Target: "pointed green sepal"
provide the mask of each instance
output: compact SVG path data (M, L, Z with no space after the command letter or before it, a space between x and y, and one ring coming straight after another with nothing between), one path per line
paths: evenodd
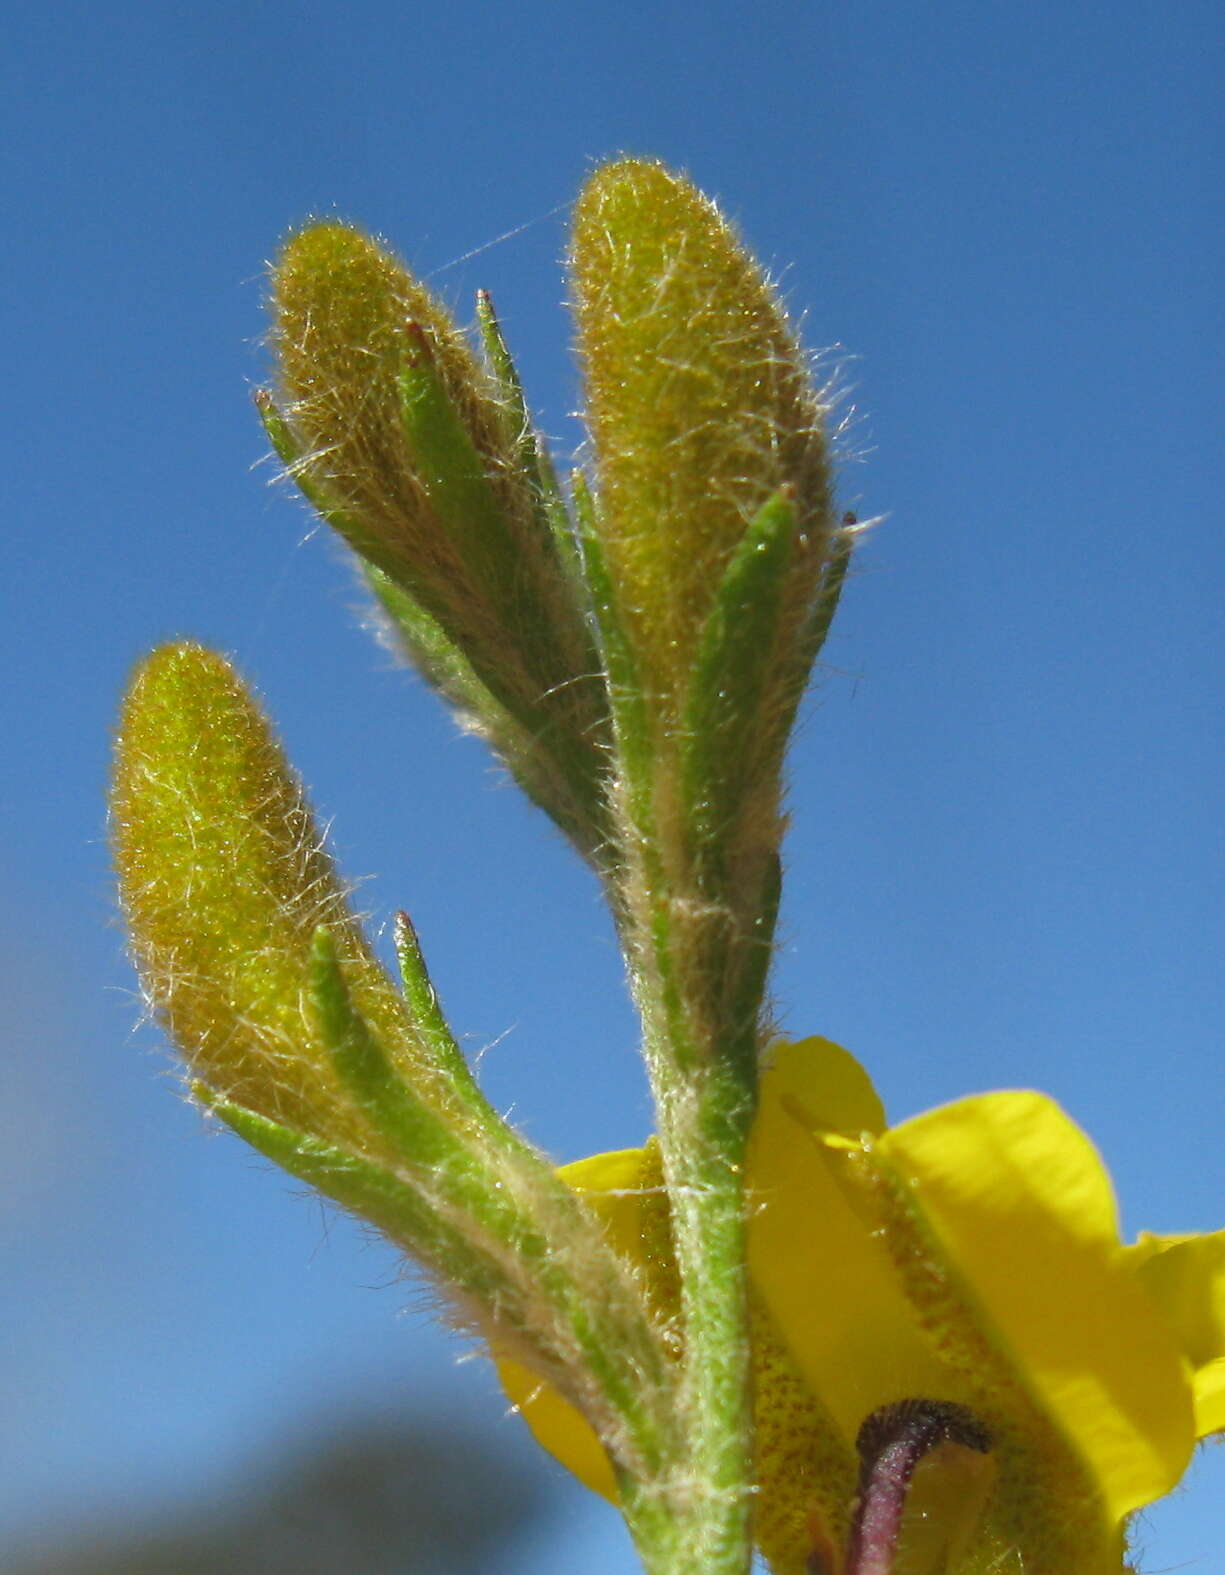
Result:
M581 470L572 473L572 486L580 547L593 617L598 631L603 669L616 741L618 761L634 794L642 797L641 810L646 813L652 749L650 721L636 661L609 573L601 535L597 525L598 505Z
M405 353L397 378L404 433L415 473L428 498L430 505L470 570L475 570L494 599L503 600L518 580L514 570L517 544L488 481L485 463L452 400L424 327L411 320L404 328Z
M368 1120L406 1164L418 1172L454 1161L461 1145L438 1111L431 1109L403 1079L387 1055L379 1039L352 999L331 932L321 926L314 935L310 976L311 996L322 1039L340 1079ZM434 1097L447 1102L451 1091L445 1069L431 1066L429 1070Z
M438 1058L429 1066L428 1103L423 1090L408 1085L388 1058L378 1037L354 1004L330 933L322 926L314 937L311 982L312 999L320 1031L340 1079L373 1128L447 1218L468 1220L473 1236L534 1263L551 1257L553 1250L523 1198L543 1183L551 1192L557 1190L545 1157L516 1135L485 1101L435 1003L426 1013L435 1031L424 1040ZM402 923L397 930L418 1001L429 986L422 959L415 967L410 954L419 952Z
M810 665L819 655L828 634L838 607L853 554L856 536L869 527L859 524L854 513L847 513L833 537L821 587L815 600L803 644L804 652Z
M256 409L267 437L286 474L324 521L356 552L363 563L377 568L377 572L395 582L396 577L403 578L404 570L399 553L391 548L384 533L368 528L357 514L339 505L331 495L325 481L314 472L292 427L267 390L258 390L254 397Z
M519 726L476 674L467 657L430 613L385 571L362 557L358 559L364 579L375 596L388 641L443 697L459 715L464 727L486 738L501 752L504 747L500 740L505 731Z
M777 675L761 735L756 771L760 781L765 782L778 773L817 659L829 634L851 563L858 528L852 514L830 538L823 570L804 621L798 631L790 631L786 648L780 652Z
M265 432L277 456L287 469L291 469L301 457L300 446L283 414L277 406L271 392L265 389L257 389L253 396L253 401Z
M471 1070L445 1018L422 951L418 935L409 915L401 909L395 916L393 928L394 944L399 964L406 1009L421 1037L431 1044L440 1065L446 1066L455 1084L477 1089Z
M201 1082L191 1085L195 1097L257 1152L372 1225L422 1261L425 1266L474 1297L493 1306L506 1294L504 1278L454 1224L444 1220L419 1189L386 1167L223 1098Z
M605 839L602 779L608 724L583 594L568 571L542 504L540 468L522 464L520 434L510 431L504 388L480 362L440 302L376 241L342 224L311 224L287 241L273 275L281 411L260 399L271 442L331 525L436 623L492 696L515 719L538 762L513 764L515 774L542 785L538 798L591 860Z
M539 499L542 518L552 536L561 563L572 582L582 584L582 564L573 524L548 451L538 436L524 393L522 383L488 291L479 290L476 299L477 323L489 367L500 392L507 423L507 435L516 452L521 469L531 482Z
M779 715L778 725L784 746L811 675L813 667L823 648L837 610L853 556L855 540L860 529L854 515L848 515L832 538L822 578L806 624L796 645L790 674L783 691L784 706Z
M685 798L698 844L704 847L734 839L734 824L747 786L761 779L761 740L772 733L773 712L777 709L780 672L789 654L779 652L779 638L796 530L796 513L790 489L780 489L758 512L729 562L701 636L681 732L682 776Z
M559 563L553 531L543 513L531 527L525 518L515 530L502 511L486 467L446 387L425 332L411 322L405 328L407 353L398 378L405 438L417 476L442 527L507 630L514 635L516 652L542 687L533 693L530 711L513 693L506 693L501 662L478 661L482 678L530 729L548 725L550 687L560 680L592 691L594 652L577 600L577 588L567 567ZM538 466L522 477L527 491L540 501ZM566 672L561 652L570 643L569 661L582 665ZM555 737L551 747L570 751L571 740ZM589 707L589 726L598 724L599 708ZM591 762L575 757L579 769L588 769ZM536 586L526 577L536 569ZM547 587L550 596L533 597Z
M272 448L308 502L357 554L359 566L384 615L385 623L401 651L458 714L465 726L488 742L532 801L549 814L585 857L594 862L605 841L604 810L590 747L574 750L570 741L552 728L546 738L538 708L523 706L523 683L507 684L507 668L482 664L482 673L437 618L405 586L405 566L382 534L368 530L356 514L335 504L325 483L311 472L294 432L269 392L262 390L255 395L256 407ZM599 708L589 725L593 737L599 736ZM598 664L591 645L587 665L592 673ZM445 391L435 388L435 397L445 399ZM564 750L568 759L550 758Z

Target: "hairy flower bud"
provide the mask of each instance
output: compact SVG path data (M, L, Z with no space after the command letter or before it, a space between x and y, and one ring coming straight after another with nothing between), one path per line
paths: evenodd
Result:
M753 519L784 488L794 506L790 635L820 576L833 537L828 452L821 428L822 409L776 294L715 207L689 181L654 162L628 159L606 165L592 176L576 207L572 246L573 289L599 487L598 532L621 616L639 660L642 680L672 723L680 714L698 644L725 572Z
M335 500L356 522L361 552L409 585L433 594L436 582L477 582L489 565L464 552L469 544L446 531L439 517L439 490L421 470L404 418L401 377L407 368L432 363L441 390L472 446L481 473L466 478L470 483L487 482L504 517L499 524L509 530L531 512L531 501L509 465L502 418L494 388L441 304L373 239L346 225L333 222L310 225L288 239L273 274L274 342L287 413L302 448L306 472L323 480ZM468 594L478 595L477 583L468 583Z
M328 926L360 1012L406 1066L412 1058L408 1026L395 986L370 952L301 790L266 720L228 664L219 656L191 643L155 650L138 669L126 697L116 746L112 833L122 901L146 994L194 1075L226 1099L306 1131L350 1141L367 1130L338 1080L307 991L316 930ZM418 1065L412 1075L418 1083L427 1073Z
M479 307L488 366L482 364L440 303L373 239L338 222L307 226L286 243L274 272L274 334L284 411L265 393L258 401L272 442L309 499L359 554L408 655L500 753L516 776L589 858L602 843L607 708L582 589L576 581L571 525L547 460L530 425L513 365L487 300Z

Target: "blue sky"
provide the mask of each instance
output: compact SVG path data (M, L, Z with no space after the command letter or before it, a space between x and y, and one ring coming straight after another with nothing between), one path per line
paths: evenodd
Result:
M479 1363L460 1366L388 1255L321 1213L179 1102L155 1030L141 1026L112 914L102 806L110 725L128 666L153 642L188 633L233 654L272 710L376 917L412 910L445 1000L496 1098L562 1159L640 1139L649 1119L610 932L588 879L424 691L369 643L348 568L272 478L248 393L262 378L264 263L288 226L334 212L382 233L466 316L476 286L492 289L544 427L569 454L578 397L562 303L565 209L591 163L618 150L662 156L716 194L784 284L812 348L838 347L856 411L844 504L889 519L866 544L793 758L793 830L777 996L787 1026L840 1039L867 1060L897 1116L977 1088L1033 1084L1058 1096L1095 1137L1114 1169L1129 1231L1225 1225L1222 1149L1222 630L1221 265L1225 18L1208 0L1168 4L714 4L278 5L246 3L26 7L9 26L4 106L10 527L0 632L7 681L0 898L7 1071L0 1121L0 1318L0 1510L15 1528L159 1495L187 1497L330 1409L423 1396L516 1435ZM1143 1568L1220 1569L1222 1474L1210 1451L1186 1492L1147 1518ZM632 1567L614 1521L574 1490L563 1529L595 1575ZM531 1561L544 1575L576 1566L561 1534Z

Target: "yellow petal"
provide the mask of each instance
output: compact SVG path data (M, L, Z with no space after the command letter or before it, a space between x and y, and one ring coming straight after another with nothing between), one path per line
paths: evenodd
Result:
M1196 1433L1198 1438L1205 1438L1211 1434L1225 1431L1225 1358L1216 1358L1197 1370L1193 1379L1195 1404Z
M1186 1466L1193 1443L1191 1398L1180 1351L1118 1252L1116 1210L1108 1176L1089 1140L1054 1103L1035 1093L1015 1092L969 1098L908 1121L881 1138L878 1152L896 1167L951 1264L972 1293L1033 1398L1084 1460L1099 1487L1108 1517L1115 1522L1173 1488Z
M617 1484L607 1454L593 1430L580 1413L553 1388L519 1363L509 1359L497 1361L498 1377L509 1399L527 1423L537 1441L586 1486L612 1502L618 1499Z
M986 1431L999 1468L997 1482L977 1532L973 1532L974 1560L958 1568L958 1575L1018 1575L1024 1569L1092 1575L1120 1575L1123 1542L1118 1522L1109 1515L1096 1476L1064 1433L1035 1400L1029 1378L985 1312L925 1210L922 1186L885 1152L885 1139L855 1141L829 1134L822 1141L832 1169L860 1219L865 1235L879 1246L908 1305L910 1317L939 1364L941 1389L936 1394L966 1407ZM931 1391L909 1397L922 1402Z
M584 1201L600 1220L611 1243L620 1252L641 1264L643 1260L644 1208L650 1200L659 1200L661 1196L652 1140L648 1147L601 1153L561 1167L557 1173Z
M811 1575L812 1570L841 1568L837 1550L845 1544L855 1497L859 1462L855 1451L801 1375L757 1294L750 1299L753 1334L756 1467L755 1542L774 1575Z
M1225 1230L1211 1234L1170 1239L1147 1235L1123 1254L1146 1292L1157 1305L1193 1368L1197 1435L1201 1437L1225 1429Z
M652 1148L598 1154L562 1168L559 1174L580 1194L602 1222L612 1244L627 1257L645 1267L644 1239L649 1239L651 1202L658 1203L657 1169ZM527 1422L538 1442L588 1487L615 1503L618 1496L616 1481L605 1450L585 1418L551 1386L517 1361L504 1357L497 1360L499 1378L512 1403Z
M760 1104L748 1159L754 1211L749 1226L749 1260L752 1277L802 1374L851 1445L865 1416L884 1404L917 1395L953 1399L960 1398L916 1325L913 1313L876 1238L863 1226L814 1137L831 1130L852 1137L884 1127L883 1110L865 1072L845 1050L816 1038L776 1047L762 1078Z
M885 1128L884 1108L867 1072L849 1052L829 1040L815 1036L796 1042L775 1042L768 1051L761 1078L761 1111L757 1122L770 1118L771 1108L790 1100L798 1101L825 1131L856 1137L865 1132L876 1134Z

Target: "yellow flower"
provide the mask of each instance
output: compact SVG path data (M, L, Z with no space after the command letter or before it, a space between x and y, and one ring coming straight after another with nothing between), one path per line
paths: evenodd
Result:
M1198 1439L1225 1428L1225 1233L1121 1243L1110 1179L1089 1140L1051 1100L1028 1091L970 1097L889 1128L868 1077L850 1055L823 1039L777 1045L765 1072L749 1160L758 1429L757 1543L780 1575L855 1575L868 1570L924 1575L1119 1575L1129 1516L1175 1487ZM675 1317L675 1278L654 1146L580 1161L562 1172L602 1218L615 1245L638 1264L659 1317ZM502 1380L541 1443L593 1489L615 1499L616 1487L601 1445L576 1410L526 1370L504 1360Z

